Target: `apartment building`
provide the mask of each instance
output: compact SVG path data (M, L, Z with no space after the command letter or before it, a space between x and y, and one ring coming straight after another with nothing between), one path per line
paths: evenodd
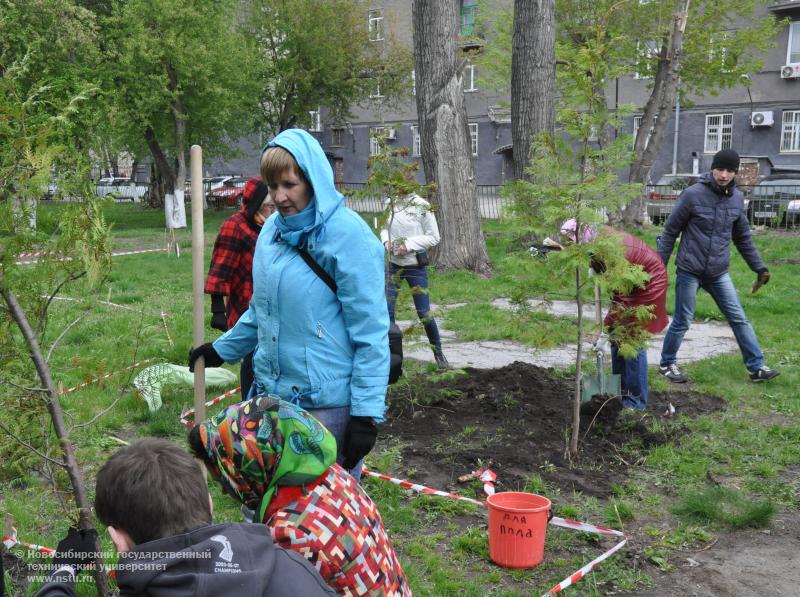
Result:
M703 171L709 167L711 158L719 149L731 147L744 156L751 178L779 171L800 170L800 0L780 0L764 3L760 9L792 21L780 30L775 47L765 56L763 69L734 87L721 91L718 95L692 98L692 107L676 105L651 176L654 182L664 173ZM382 104L380 90L376 88L374 97L364 105L354 107L350 121L342 123L327 122L325 112L315 114L314 131L332 162L337 182L358 183L367 179L367 159L379 149L370 136L371 131L386 130L390 145L410 147L412 156L419 157L420 147L414 98L393 109ZM479 88L477 68L470 63L463 72L463 89L471 136L475 175L479 185L500 185L512 176L509 98ZM385 0L374 2L365 19L372 43L382 43L390 32L406 43L412 44L411 0ZM610 89L609 102L643 107L647 97L647 79L633 75L614 82ZM461 0L461 31L465 49L479 47L479 40L473 37L476 9L475 0ZM624 132L635 133L641 124L641 113L627 119Z
M651 180L656 182L662 174L701 172L709 168L714 153L724 148L734 148L743 158L743 184L754 184L758 178L772 173L789 171L800 172L800 0L780 0L763 3L759 10L763 13L770 12L780 19L789 18L791 23L779 30L775 45L763 58L763 69L729 89L721 90L718 95L692 98L692 107L676 105L668 124L659 154L652 171ZM642 106L647 98L646 92L647 80L641 77L632 76L618 81L611 93L612 101ZM643 122L640 114L629 118L627 132L635 134Z

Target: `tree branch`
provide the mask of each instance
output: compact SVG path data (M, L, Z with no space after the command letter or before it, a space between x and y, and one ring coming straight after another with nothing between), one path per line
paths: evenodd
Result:
M46 301L38 320L36 334L38 337L42 332L46 319L47 313L50 305L62 287L69 282L76 280L85 275L85 271L76 274L72 274L68 276L57 285Z
M6 427L4 423L0 422L0 429L21 445L46 461L61 467L66 468L66 463L61 461L56 460L50 457L29 443L23 440Z
M53 352L61 340L71 328L83 319L85 315L82 315L66 326L65 328L54 341L49 350L47 356L45 360L49 363L51 357ZM48 391L46 390L40 390L43 391Z

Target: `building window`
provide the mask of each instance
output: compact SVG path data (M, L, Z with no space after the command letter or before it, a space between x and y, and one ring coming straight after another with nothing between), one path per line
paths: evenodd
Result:
M410 128L412 136L412 151L411 155L414 157L418 157L421 156L421 139L418 125L411 125Z
M384 41L383 28L383 9L374 9L369 11L368 16L368 21L369 39L372 41Z
M470 5L462 4L461 11L461 36L472 36L475 22L475 16L477 8L477 5L473 4Z
M474 92L478 90L475 84L475 65L469 64L465 66L463 73L463 92Z
M783 115L781 145L780 152L800 152L800 109L793 111L784 111Z
M704 153L715 153L720 150L731 147L732 135L732 113L724 114L712 114L706 115L705 128L705 140Z
M338 147L343 146L343 137L344 129L340 128L332 128L331 131L331 146Z
M469 128L471 144L471 156L478 156L478 123L469 123Z
M370 93L369 97L374 99L383 97L382 92L381 94L380 81L376 80L374 81L374 85L372 90Z
M318 108L317 110L309 111L309 114L311 119L311 123L309 131L314 132L322 132L321 112Z
M370 156L378 155L381 153L381 149L379 141L377 135L384 134L385 127L370 127Z
M636 45L637 51L637 62L634 74L634 79L647 79L653 77L654 60L652 60L660 54L660 48L658 43L655 40L637 41Z
M642 125L643 115L638 115L633 117L633 135L632 146L635 146L636 137L637 137L639 129ZM645 149L648 144L654 130L655 122L657 119L657 115L655 116L653 125L650 128L646 138L645 145Z
M796 64L800 63L800 20L790 23L787 50L787 64Z

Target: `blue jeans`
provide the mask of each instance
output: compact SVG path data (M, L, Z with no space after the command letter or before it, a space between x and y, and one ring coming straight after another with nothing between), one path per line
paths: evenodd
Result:
M416 312L422 322L430 344L436 346L441 346L441 339L436 322L430 315L430 302L428 294L428 277L426 267L414 266L402 266L389 262L388 266L386 290L388 310L391 322L395 322L395 309L401 279L405 279L411 290Z
M635 357L626 359L619 353L617 344L611 343L612 373L621 375L621 387L623 394L623 404L628 407L643 410L647 408L649 393L647 351L640 348Z
M350 419L350 407L340 407L338 408L314 409L308 409L309 412L333 434L337 442L337 462L341 465L343 461L342 449L344 442L346 429ZM348 471L357 481L360 480L363 463L363 459L358 462L354 468Z
M342 449L344 444L346 429L350 419L350 406L345 407L320 409L305 409L328 429L335 438L337 443L337 462L341 465L343 461ZM254 382L251 387L246 399L250 399L259 394L264 392L264 389L258 382ZM354 468L348 471L357 481L360 480L363 463L363 458Z
M676 280L676 293L674 314L663 343L660 366L667 366L676 362L677 354L684 336L692 321L696 305L696 297L701 287L710 294L727 320L734 333L746 367L751 372L760 368L763 364L763 355L754 331L744 312L729 273L726 273L714 278L704 279L678 269Z

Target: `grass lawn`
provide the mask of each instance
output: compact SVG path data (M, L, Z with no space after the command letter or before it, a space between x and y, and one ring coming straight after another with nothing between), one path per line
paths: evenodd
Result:
M796 472L800 459L800 424L797 419L800 352L796 304L800 278L796 257L799 238L795 233L757 232L755 240L772 274L771 282L756 295L748 294L755 276L734 251L731 273L745 309L756 331L770 367L781 370L781 377L768 384L750 384L738 353L684 365L696 391L722 396L730 405L725 413L685 421L691 431L678 443L652 448L643 464L631 471L631 482L606 501L561 495L559 515L578 515L618 527L652 518L667 505L676 509L673 526L650 540L648 557L669 567L670 552L678 545L700 541L716 530L749 523L768 524L770 512L759 504L796 509L800 504ZM155 252L115 258L110 275L97 293L90 295L79 282L65 287L52 304L43 343L45 350L61 336L49 362L54 380L66 388L124 368L144 358L184 365L192 336L190 231L177 231L182 257ZM448 500L413 498L395 486L371 479L365 482L386 520L416 595L523 595L512 586L529 573L475 564L487 557L486 529L462 526L459 521L465 506ZM448 327L467 340L508 339L544 347L575 340L573 322L529 312L503 312L487 304L495 298L539 298L519 296L522 282L543 274L544 262L535 264L500 222L484 223L495 275L486 279L465 272L431 273L431 298L436 304L465 304L449 312ZM166 437L184 445L186 432L177 420L181 410L194 402L191 387L169 386L163 393L164 407L152 415L131 386L136 371L119 374L62 397L91 496L96 470L123 440L152 436ZM69 525L68 514L56 498L41 459L0 430L0 505L13 516L21 539L54 547ZM24 386L37 385L30 360L3 357L2 379L18 385L2 384L0 421L36 446L56 452L45 409ZM105 214L112 225L113 250L164 247L163 212L128 204L109 204ZM569 589L571 595L603 595L603 581L625 590L648 584L648 578L626 559L617 556L599 567L588 580ZM239 507L212 484L216 521L240 521ZM542 592L586 561L577 554L575 560L543 568ZM209 210L204 216L207 263L220 222L233 212ZM698 489L709 474L739 489L737 494L700 495ZM368 463L376 470L400 474L391 450L370 454ZM719 311L707 295L700 293L696 319L722 319ZM409 383L427 383L429 368L408 366ZM59 205L45 205L40 220L45 226L57 222ZM400 300L398 318L415 318L407 296ZM651 374L651 386L659 391L669 389L666 380ZM563 289L553 288L551 298L569 299L567 279ZM79 595L93 595L92 583L79 583ZM54 481L61 491L68 486L65 475L58 473ZM439 520L438 533L429 533L427 524ZM643 234L653 246L657 228ZM207 327L206 338L214 339L219 333ZM109 551L112 544L105 533L100 533ZM206 296L206 321L210 303Z

